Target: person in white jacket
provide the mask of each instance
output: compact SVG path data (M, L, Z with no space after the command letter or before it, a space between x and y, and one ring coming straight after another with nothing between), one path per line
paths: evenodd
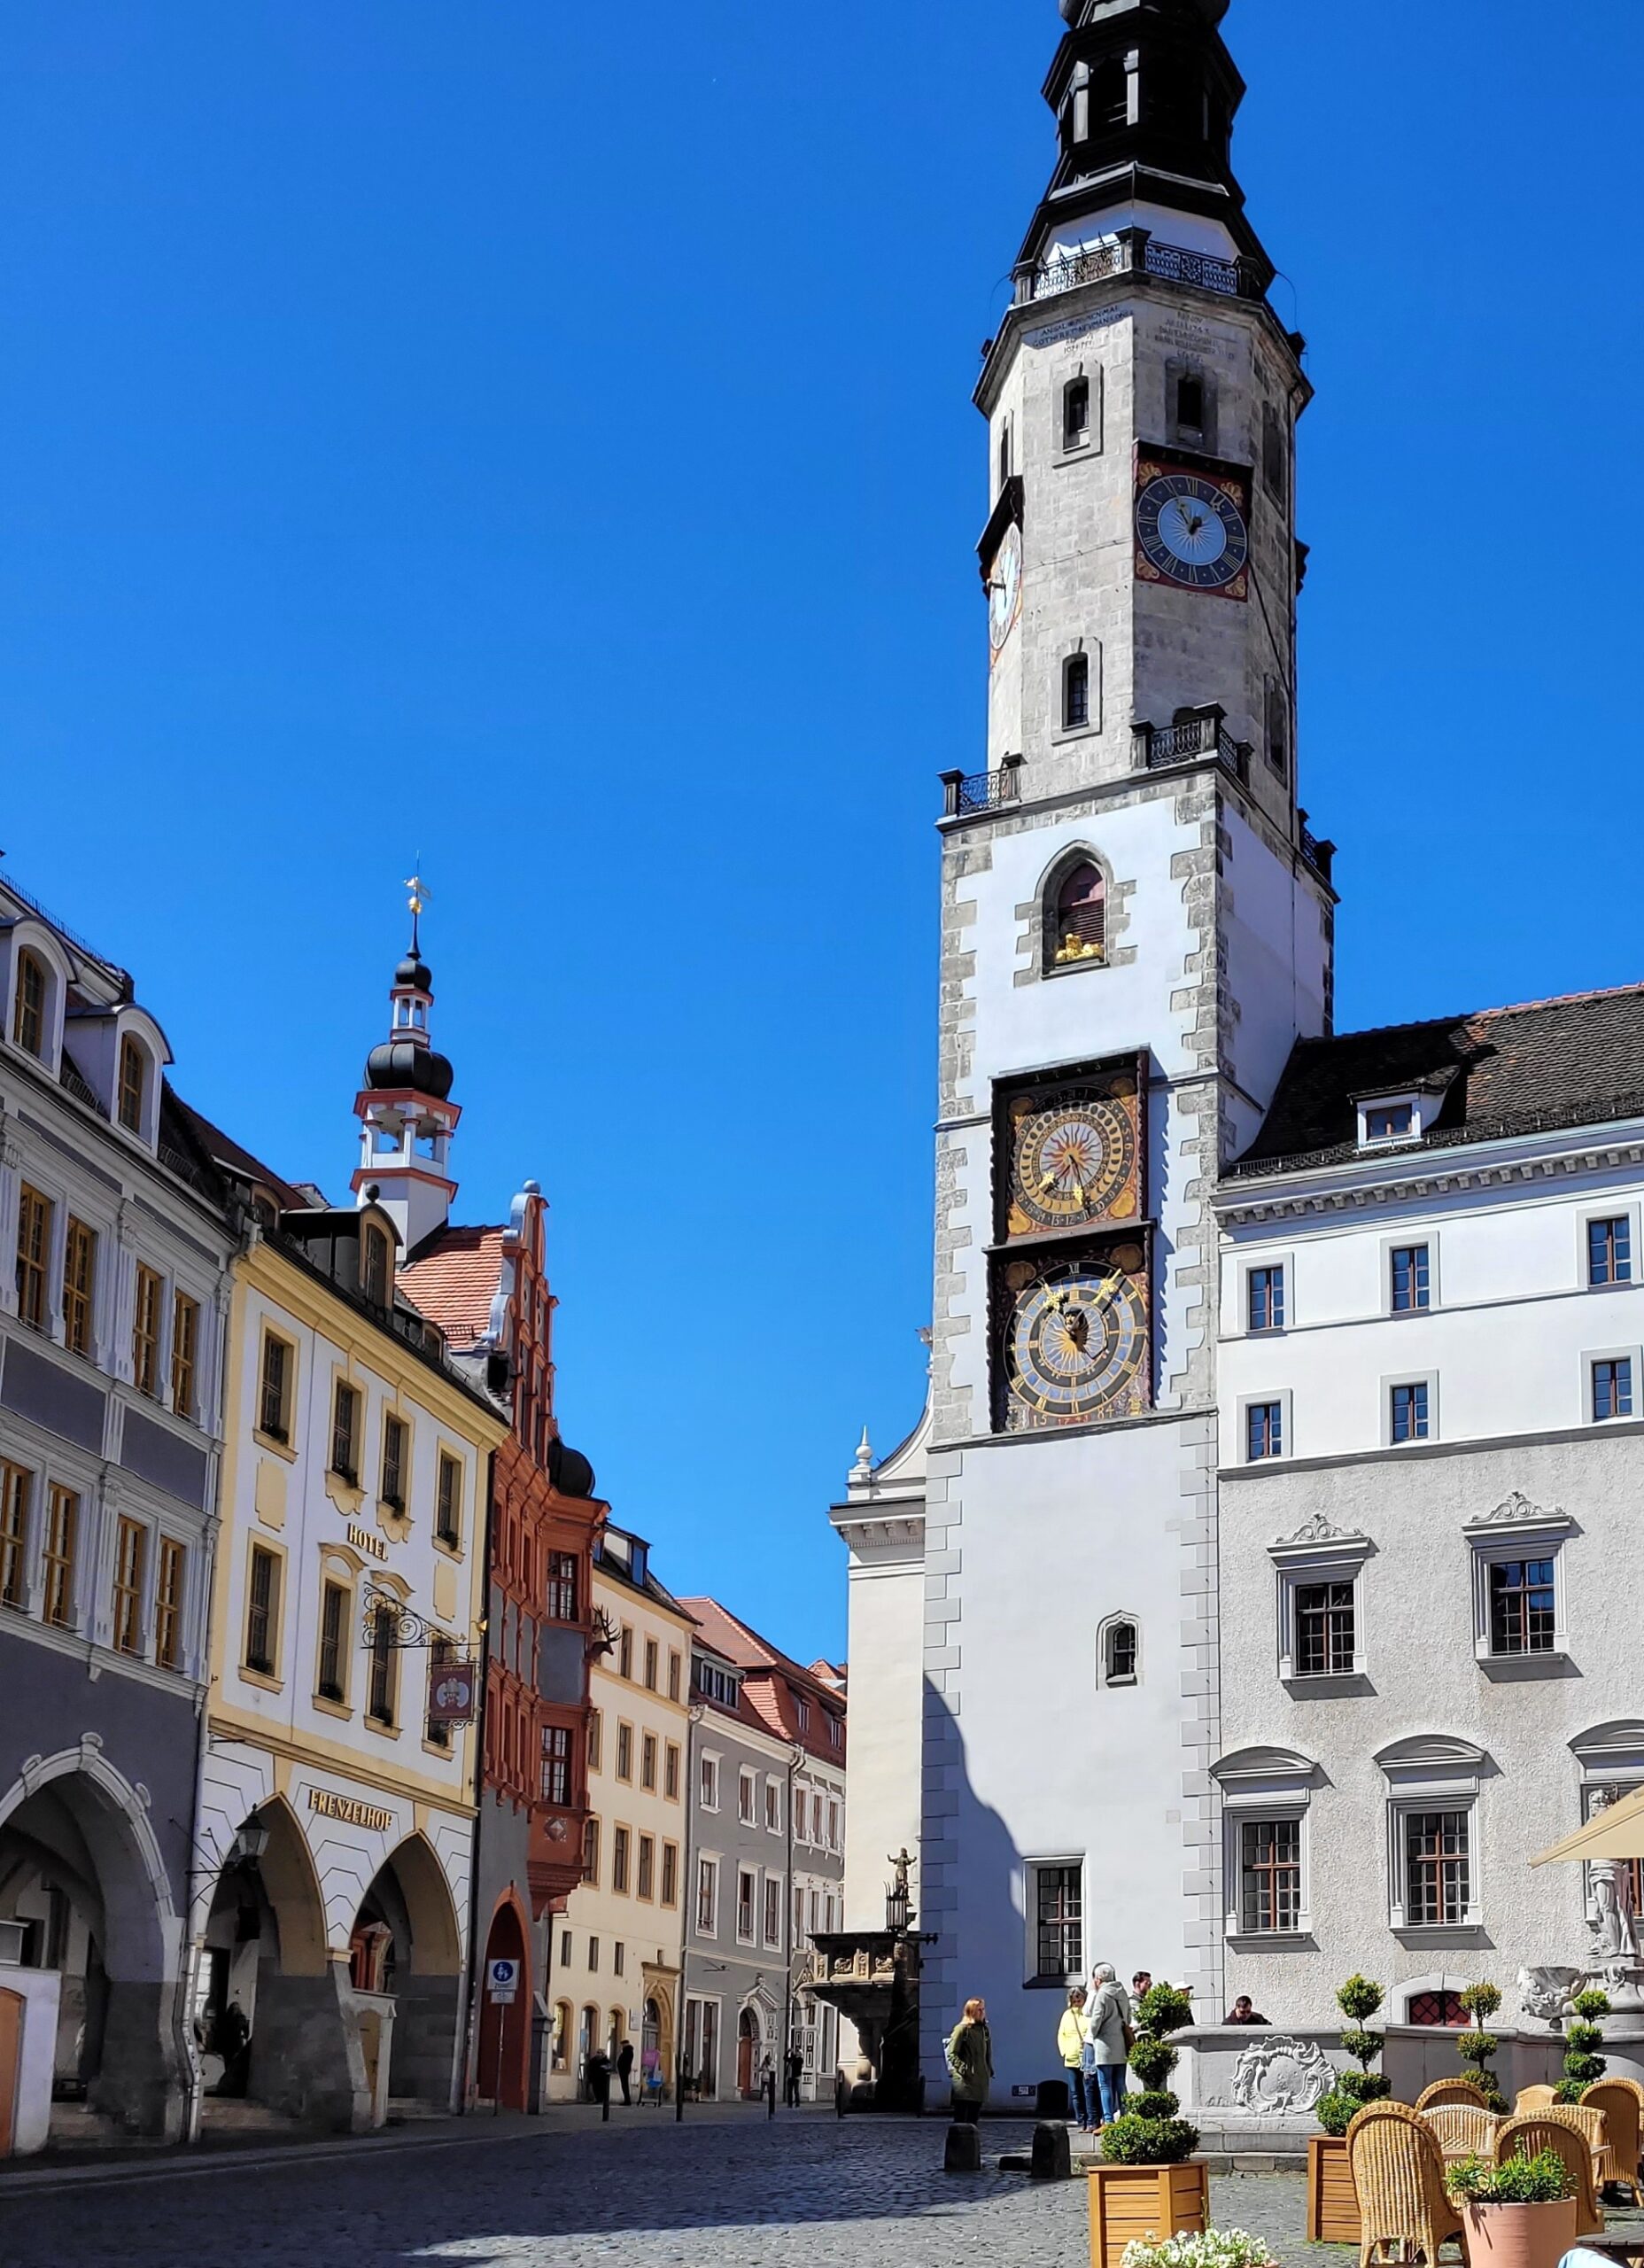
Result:
M1098 2093L1100 2124L1121 2115L1127 2084L1127 2069L1132 2012L1129 1998L1111 1963L1097 1963L1092 1973L1093 1996L1087 1999L1084 2015L1087 2034L1085 2062L1086 2077L1094 2076Z

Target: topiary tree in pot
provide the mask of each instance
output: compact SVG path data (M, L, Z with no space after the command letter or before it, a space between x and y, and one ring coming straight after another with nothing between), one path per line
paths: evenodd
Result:
M1173 2164L1189 2158L1198 2143L1198 2130L1178 2117L1179 2101L1167 2084L1181 2058L1169 2036L1192 2022L1191 1997L1184 1991L1164 1983L1152 1986L1134 2008L1137 2031L1129 2053L1129 2066L1142 2084L1142 2092L1131 2100L1123 2114L1103 2128L1104 2155L1116 2163Z
M1473 2028L1461 2034L1456 2041L1460 2058L1472 2066L1475 2078L1485 2097L1487 2108L1499 2115L1506 2115L1511 2108L1490 2064L1500 2047L1499 2039L1485 2028L1485 2019L1495 2013L1503 2000L1501 1990L1485 1981L1466 1988L1460 1995L1461 2004L1473 2019Z
M1337 1992L1337 2002L1349 2023L1340 2035L1343 2050L1356 2059L1360 2069L1338 2073L1335 2086L1316 2104L1314 2115L1326 2133L1343 2137L1354 2115L1367 2104L1391 2095L1391 2080L1370 2068L1382 2054L1383 2035L1363 2028L1383 2006L1384 1992L1379 1984L1356 1973Z
M1558 2102L1578 2103L1585 2088L1604 2075L1608 2061L1595 2051L1604 2044L1601 2019L1611 2012L1608 1996L1601 1989L1591 1988L1576 1996L1571 2004L1577 2021L1569 2023L1565 2035L1567 2050L1563 2062L1564 2077L1555 2091Z
M1208 2228L1207 2163L1194 2156L1199 2139L1197 2128L1177 2116L1179 2102L1167 2085L1180 2058L1168 2036L1193 2020L1190 1994L1168 1984L1155 1984L1132 2009L1137 2028L1128 2057L1144 2091L1128 2099L1126 2111L1103 2127L1102 2160L1089 2166L1091 2259L1100 2268L1121 2268L1126 2246L1136 2227L1152 2228L1164 2237L1184 2233L1201 2233Z

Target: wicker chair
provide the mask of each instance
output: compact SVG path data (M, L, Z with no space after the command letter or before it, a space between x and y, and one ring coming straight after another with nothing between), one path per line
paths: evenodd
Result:
M1438 2103L1418 2112L1438 2141L1446 2164L1474 2155L1491 2162L1493 2156L1494 2135L1501 2120L1475 2099L1465 2103Z
M1555 2103L1551 2115L1562 2117L1578 2128L1585 2137L1593 2155L1595 2183L1600 2189L1612 2178L1613 2159L1607 2120L1601 2106Z
M1594 2108L1603 2114L1610 2148L1609 2181L1632 2192L1635 2204L1644 2203L1644 2193L1640 2190L1640 2114L1644 2108L1644 2089L1638 2082L1621 2078L1603 2078L1584 2089L1579 2108Z
M1538 2085L1520 2089L1515 2100L1515 2110L1517 2115L1538 2113L1553 2106L1556 2100L1556 2091L1552 2085Z
M1446 2192L1443 2157L1437 2140L1421 2116L1407 2106L1380 2101L1358 2112L1346 2132L1347 2157L1361 2210L1361 2268L1373 2268L1384 2249L1396 2247L1403 2256L1413 2247L1431 2268L1438 2268L1440 2247L1451 2240L1461 2245L1466 2257L1463 2224Z
M1423 2113L1434 2107L1454 2105L1488 2107L1485 2092L1474 2079L1458 2076L1434 2081L1423 2089L1416 2098L1415 2109Z
M1532 2157L1551 2148L1563 2158L1572 2179L1577 2207L1577 2236L1601 2233L1606 2224L1597 2199L1592 2148L1579 2124L1563 2115L1563 2106L1549 2110L1515 2116L1501 2122L1495 2135L1494 2163L1499 2165L1516 2154Z

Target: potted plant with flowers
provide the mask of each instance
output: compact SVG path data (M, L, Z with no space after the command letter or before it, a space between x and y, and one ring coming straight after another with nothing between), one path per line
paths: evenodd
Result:
M1553 2268L1577 2241L1577 2202L1564 2160L1551 2148L1533 2156L1517 2154L1496 2166L1476 2155L1461 2160L1446 2171L1446 2186L1462 2214L1467 2231L1465 2249L1470 2268Z
M1278 2268L1267 2241L1237 2229L1209 2230L1198 2233L1179 2234L1162 2240L1132 2240L1124 2251L1121 2268Z
M1178 1987L1155 1984L1135 2006L1137 2032L1130 2049L1129 2064L1144 2090L1128 2100L1126 2111L1102 2129L1103 2158L1088 2168L1091 2268L1121 2268L1129 2245L1183 2234L1203 2237L1208 2221L1208 2170L1204 2161L1194 2157L1199 2132L1178 2116L1179 2101L1167 2084L1180 2058L1168 2036L1192 2021L1190 1996Z
M1336 2000L1349 2023L1341 2034L1343 2050L1354 2057L1359 2069L1338 2072L1335 2086L1322 2098L1314 2110L1322 2132L1308 2138L1307 2234L1308 2241L1358 2244L1361 2241L1360 2211L1349 2166L1345 2136L1353 2118L1366 2104L1391 2095L1391 2081L1371 2068L1382 2053L1383 2037L1364 2028L1383 2005L1384 1992L1379 1984L1355 1973L1338 1992Z

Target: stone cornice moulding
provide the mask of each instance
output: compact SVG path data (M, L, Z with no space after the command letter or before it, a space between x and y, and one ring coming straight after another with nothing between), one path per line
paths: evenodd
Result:
M1299 1564L1360 1564L1375 1551L1373 1542L1364 1531L1343 1529L1333 1525L1322 1511L1307 1521L1292 1534L1273 1539L1268 1546L1269 1556L1281 1566L1291 1567Z
M1440 1197L1601 1169L1644 1167L1644 1133L1542 1149L1527 1147L1534 1137L1415 1154L1403 1165L1384 1156L1356 1158L1314 1173L1293 1177L1277 1176L1265 1194L1245 1193L1242 1184L1225 1185L1212 1195L1213 1208L1227 1224L1258 1225L1272 1221L1373 1209L1412 1198Z
M1470 1538L1485 1542L1516 1541L1533 1536L1556 1537L1570 1533L1577 1526L1573 1517L1558 1506L1549 1511L1532 1503L1520 1490L1515 1490L1493 1510L1465 1523L1463 1531Z

